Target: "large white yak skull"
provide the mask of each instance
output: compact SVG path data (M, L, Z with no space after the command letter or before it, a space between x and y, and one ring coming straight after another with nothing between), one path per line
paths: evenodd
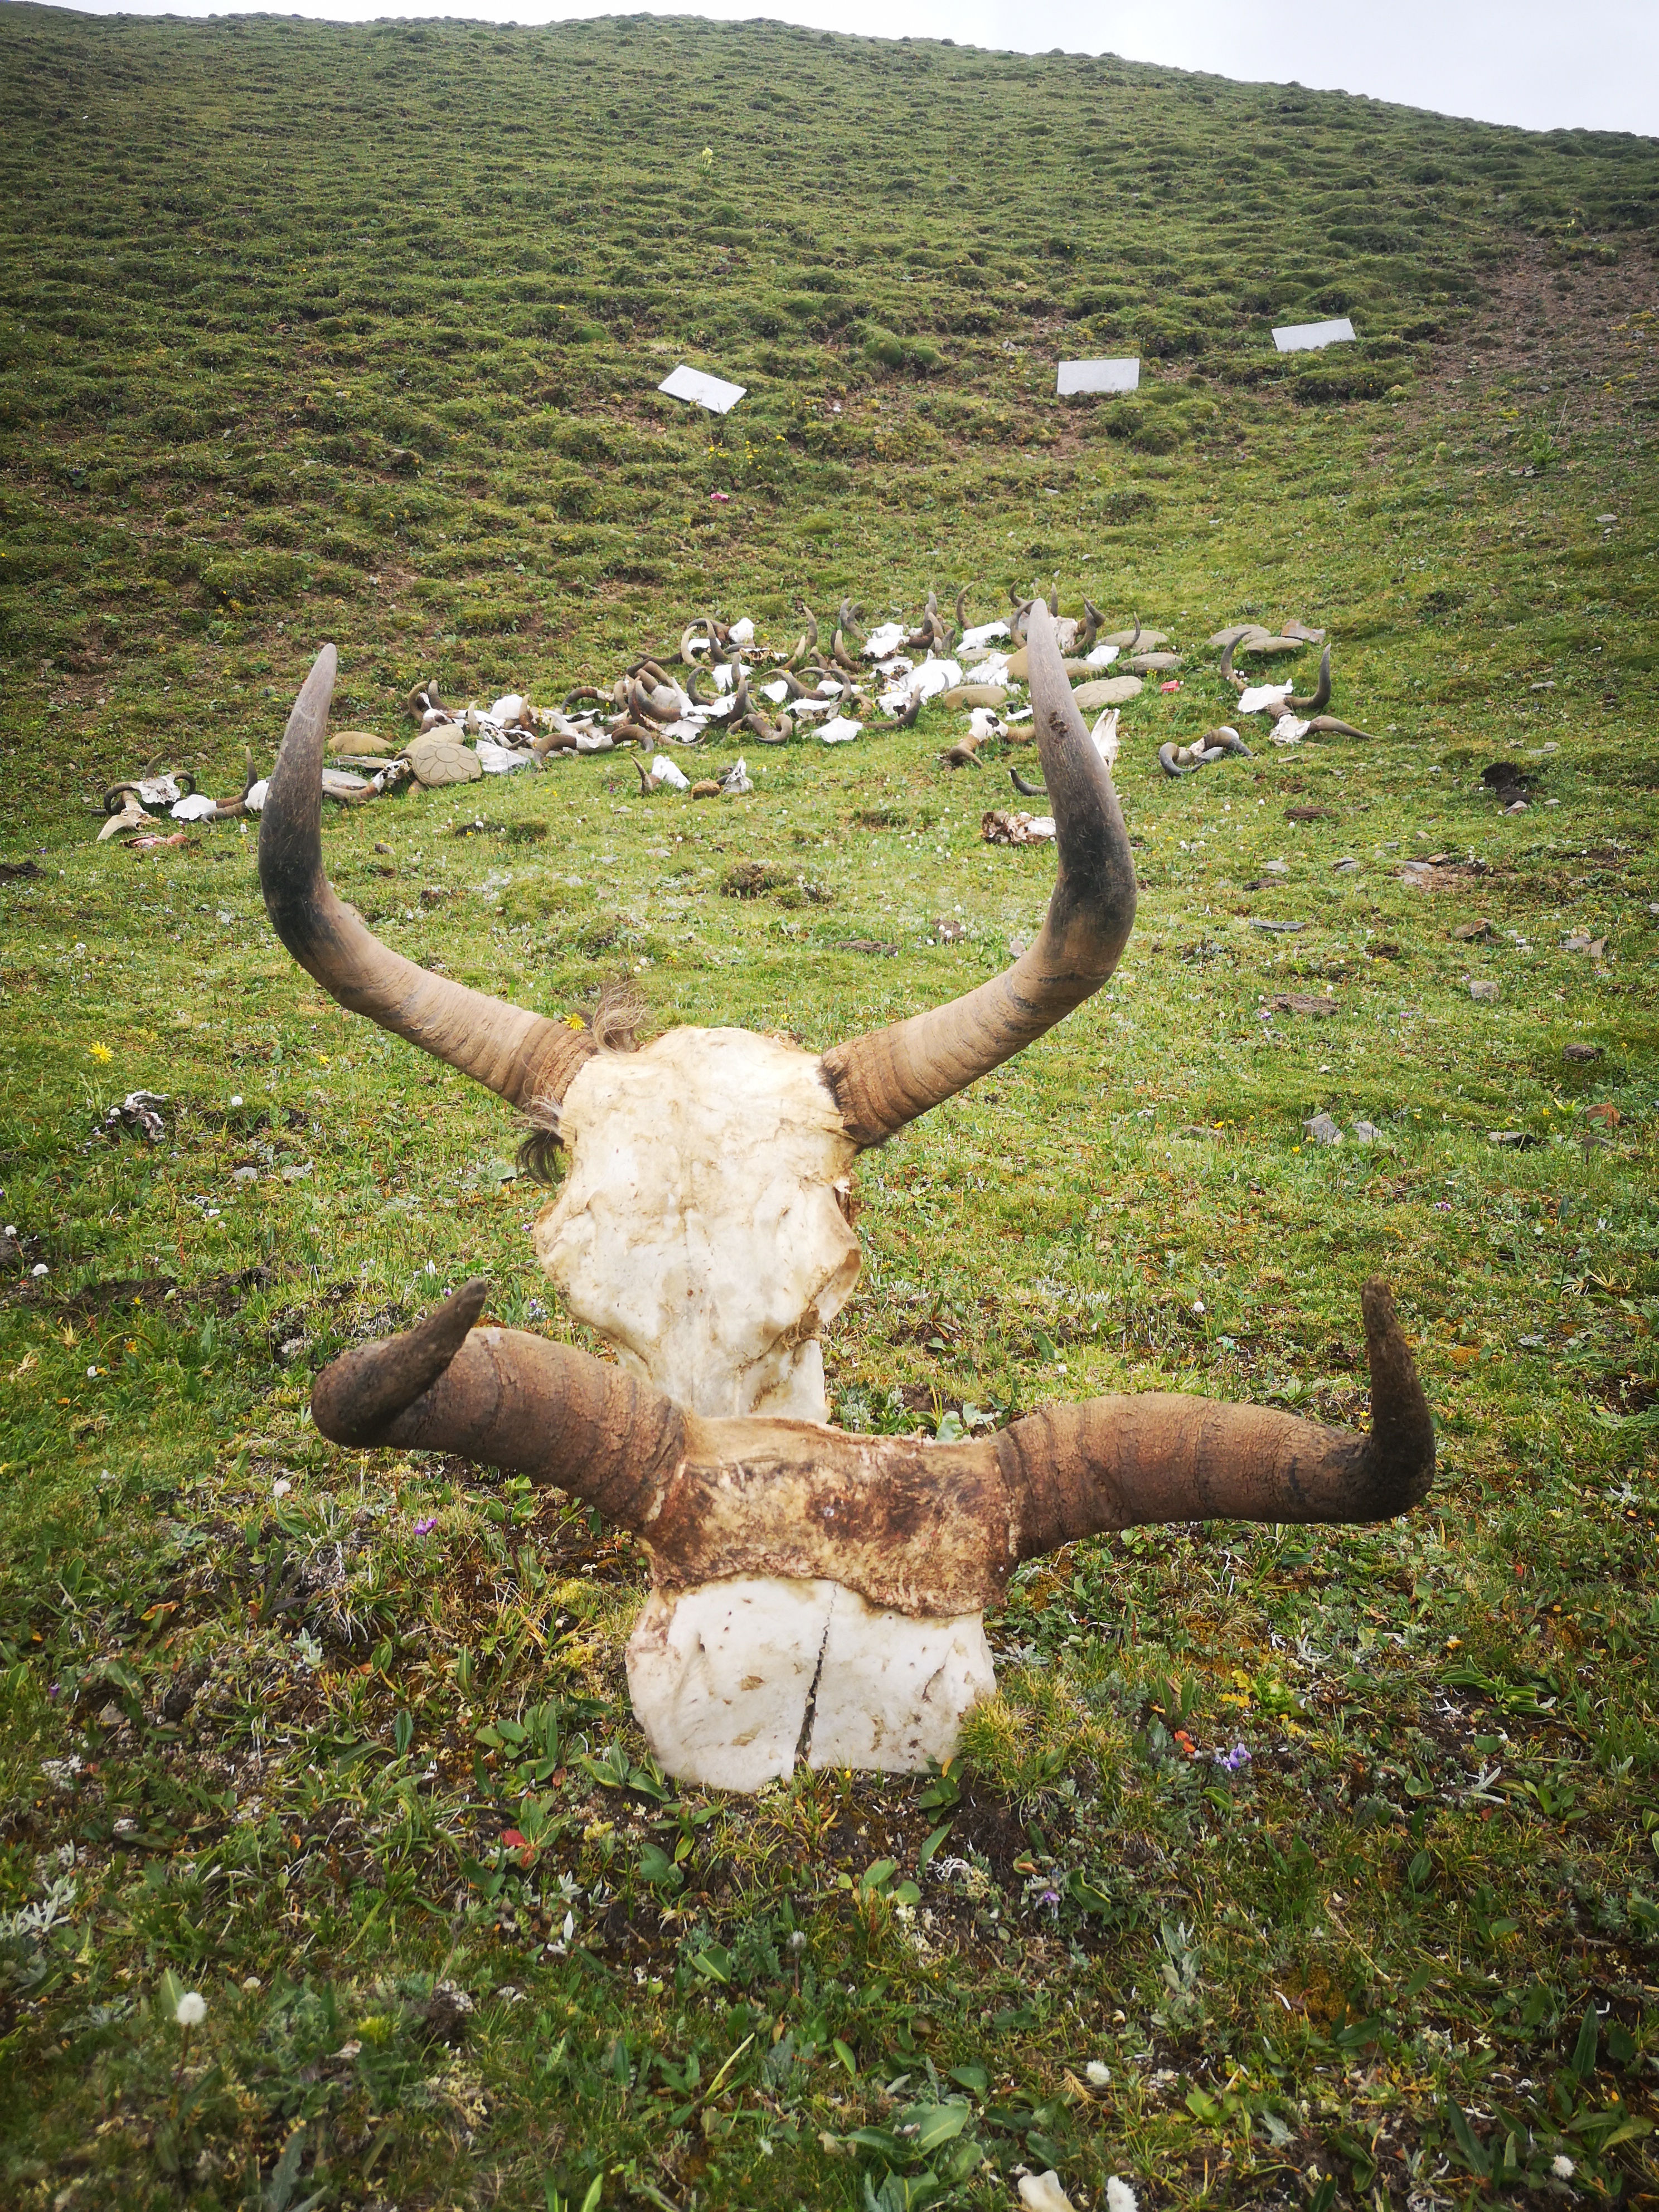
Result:
M294 708L260 825L260 872L271 920L293 955L343 1003L471 1074L556 1130L570 1158L563 1186L535 1224L535 1249L571 1312L609 1341L625 1372L544 1339L471 1326L489 1286L477 1283L404 1335L345 1356L318 1378L313 1401L320 1430L340 1441L456 1449L588 1496L646 1541L655 1585L628 1646L635 1711L662 1764L683 1779L752 1790L794 1763L912 1770L950 1753L965 1710L994 1682L981 1613L1017 1562L1091 1529L1216 1512L1273 1519L1373 1517L1421 1494L1432 1462L1431 1428L1388 1303L1366 1307L1375 1378L1382 1356L1399 1405L1364 1446L1282 1416L1178 1399L1103 1400L1035 1415L994 1439L928 1451L912 1440L850 1438L827 1425L819 1332L851 1295L860 1264L846 1208L853 1158L1032 1042L1110 975L1133 920L1133 870L1110 777L1073 704L1045 606L1030 611L1030 659L1037 736L1057 833L1059 872L1042 933L1012 969L961 999L818 1055L744 1030L681 1029L629 1053L416 967L377 942L321 870L319 774L335 656L325 647Z

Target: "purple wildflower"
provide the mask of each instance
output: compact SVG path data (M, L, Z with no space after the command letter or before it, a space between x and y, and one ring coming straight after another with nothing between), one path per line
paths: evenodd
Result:
M437 1516L425 1516L416 1522L413 1532L416 1537L423 1537L437 1526Z
M1217 1755L1217 1763L1231 1774L1237 1774L1251 1764L1251 1753L1243 1743L1240 1742L1228 1753Z

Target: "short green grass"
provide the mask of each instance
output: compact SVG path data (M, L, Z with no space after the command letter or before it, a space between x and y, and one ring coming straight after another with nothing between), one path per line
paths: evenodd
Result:
M1153 2206L1653 2198L1659 1808L1656 1768L1654 1041L1655 148L1646 141L1492 131L1348 99L1095 62L654 21L504 28L88 20L20 7L2 21L7 287L0 313L0 600L4 899L0 1330L3 2194L23 2206L1006 2206L1013 2167L1057 2167L1079 2207L1120 2173ZM964 583L981 620L1036 586L1170 629L1189 662L1126 710L1120 778L1144 886L1138 931L1113 986L1036 1048L860 1164L864 1281L828 1345L833 1402L848 1425L942 1430L1103 1389L1177 1386L1362 1421L1358 1285L1392 1279L1441 1425L1439 1486L1410 1520L1375 1531L1178 1528L1081 1546L1024 1572L992 1630L1002 1686L946 1776L804 1776L750 1802L680 1791L653 1769L627 1711L620 1653L645 1580L639 1554L586 1517L453 1463L327 1448L306 1414L317 1366L483 1270L506 1322L570 1329L530 1264L514 1127L496 1103L338 1012L281 954L234 827L143 857L93 842L102 788L155 758L230 792L248 746L264 767L316 645L341 645L340 720L391 732L411 681L556 698L713 604L783 643L850 592L872 620ZM743 1023L824 1043L977 981L1042 915L1053 858L980 842L1018 748L952 775L934 708L909 732L750 755L751 799L646 799L615 757L328 817L330 868L389 943L556 1014L626 974L655 1022ZM1164 782L1154 754L1228 708L1202 639L1225 620L1301 617L1334 631L1338 712L1370 731ZM1146 361L1133 401L1054 402L1055 356L1127 349ZM723 427L686 416L653 388L682 356L752 386ZM1280 363L1267 324L1349 312L1355 350ZM165 1094L160 1144L105 1122L137 1087ZM1505 759L1533 781L1528 811L1501 813L1480 773ZM1316 1109L1379 1141L1304 1142ZM1429 892L1400 870L1431 853L1457 865ZM775 888L721 896L750 860Z

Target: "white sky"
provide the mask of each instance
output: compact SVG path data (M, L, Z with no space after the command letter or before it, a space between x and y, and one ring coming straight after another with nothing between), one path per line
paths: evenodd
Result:
M1443 112L1536 129L1577 126L1659 135L1659 0L779 0L757 7L750 0L684 1L647 11L741 21L760 15L822 29L878 37L953 38L958 44L1001 50L1107 52L1247 80L1289 81L1364 94ZM459 17L524 24L647 11L617 0L480 0L429 5L410 0L282 0L276 9L144 0L116 10L72 0L88 12L186 15L268 12L356 22L395 16Z

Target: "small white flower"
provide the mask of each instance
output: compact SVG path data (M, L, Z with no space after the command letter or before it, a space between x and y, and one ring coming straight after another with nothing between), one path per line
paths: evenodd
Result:
M1195 1299L1193 1303L1192 1310L1195 1316L1202 1316L1206 1311L1205 1303L1200 1299Z
M1108 2179L1106 2195L1107 2212L1139 2212L1137 2196L1133 2189L1127 2182L1115 2175Z
M260 1978L256 1975L251 1974L242 1980L240 1986L245 1993L252 1994L257 1993L264 1987Z
M176 2022L182 2027L189 2028L200 2025L205 2018L207 2008L204 1998L198 1992L187 1991L179 1998L175 2011Z
M1552 2162L1552 2172L1558 2179L1566 2180L1571 2179L1576 2171L1574 2160L1564 2154L1557 2154Z
M241 1094L233 1094L228 1103L232 1108L238 1108L243 1105L244 1099Z
M291 1492L292 1484L287 1479L280 1479L272 1486L272 1498L279 1499Z
M575 1925L573 1913L568 1911L562 1923L562 1940L568 1946L574 1936Z
M1089 2084L1095 2087L1103 2087L1109 2084L1111 2078L1110 2068L1099 2060L1091 2060L1086 2065L1085 2076Z

